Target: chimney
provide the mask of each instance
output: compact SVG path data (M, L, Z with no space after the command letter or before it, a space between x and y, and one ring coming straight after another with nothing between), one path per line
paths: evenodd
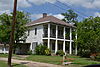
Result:
M43 18L47 17L47 13L43 13Z

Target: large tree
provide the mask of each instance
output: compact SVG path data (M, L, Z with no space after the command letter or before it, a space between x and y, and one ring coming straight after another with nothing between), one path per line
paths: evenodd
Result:
M67 12L61 14L64 16L63 22L64 21L69 23L73 23L71 22L76 23L79 21L77 20L78 14L76 14L73 10L69 9L71 10L67 10Z
M25 26L29 21L30 23L29 14L19 11L17 11L17 13L16 20L17 18L15 29L15 35L14 33L15 37L14 40L15 38L15 43L18 43L20 41L25 41L25 40L27 36L25 32L27 29L27 27ZM13 15L13 13L9 14L3 13L5 14L1 14L0 17L0 42L5 43L9 43L10 39L11 26Z
M78 22L77 28L78 34L78 38L77 42L78 40L77 45L78 43L80 53L86 52L84 53L88 52L89 54L94 53L100 52L100 40L99 42L100 38L100 17L94 17L96 18L92 17L88 17L90 18L87 18L81 22L79 24Z

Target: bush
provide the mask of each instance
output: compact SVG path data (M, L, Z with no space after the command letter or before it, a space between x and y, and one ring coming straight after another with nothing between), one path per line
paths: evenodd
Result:
M26 53L29 55L33 54L32 53L32 50L30 50Z
M100 53L98 54L97 54L95 58L96 58L97 61L100 61Z
M90 56L90 51L80 51L79 50L78 55L82 57L86 57L89 58Z
M51 53L50 49L46 49L45 51L45 55L51 55Z
M66 54L62 51L64 50L58 50L56 53L56 55L59 55L62 56Z
M35 50L35 54L40 55L50 55L51 53L51 51L47 48L48 47L41 44L37 46L36 46Z

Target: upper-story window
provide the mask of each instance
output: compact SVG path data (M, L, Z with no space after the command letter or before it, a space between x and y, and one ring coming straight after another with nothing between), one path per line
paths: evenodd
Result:
M37 28L35 28L35 35L37 35Z

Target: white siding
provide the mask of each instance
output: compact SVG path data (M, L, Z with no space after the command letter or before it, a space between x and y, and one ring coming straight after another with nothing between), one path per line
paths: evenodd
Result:
M31 43L30 49L33 50L32 48L32 44L33 42L37 42L39 44L44 42L42 41L43 35L43 25L39 25L37 26L33 26L30 31L29 34L29 35L26 40L26 43ZM35 28L37 28L37 34L35 36Z
M4 46L0 46L0 53L8 53L9 51L8 52L8 47L5 48Z

